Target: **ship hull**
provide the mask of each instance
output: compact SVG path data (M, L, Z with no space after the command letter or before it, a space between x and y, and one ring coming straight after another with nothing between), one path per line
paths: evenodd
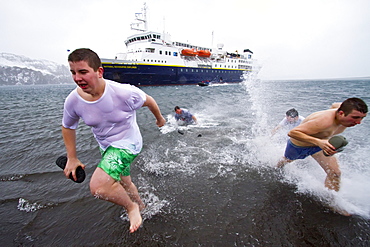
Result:
M239 83L243 81L243 75L249 73L246 70L230 69L194 68L174 66L149 65L130 63L119 64L105 63L103 61L104 74L104 78L122 83L125 83L137 86L157 86L180 85L198 85L199 82L205 81L209 81L213 83Z

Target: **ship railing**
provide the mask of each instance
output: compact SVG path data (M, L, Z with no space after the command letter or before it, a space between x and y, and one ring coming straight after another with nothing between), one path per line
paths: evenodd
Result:
M101 61L103 64L129 64L133 65L131 64L136 64L136 63L130 60L114 59L108 59L102 58Z

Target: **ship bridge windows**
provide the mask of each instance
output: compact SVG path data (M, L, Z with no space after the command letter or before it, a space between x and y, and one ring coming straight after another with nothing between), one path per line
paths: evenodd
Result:
M155 52L155 48L147 48L146 47L145 52L150 53L154 53Z
M126 46L130 43L137 41L146 40L151 41L155 41L156 39L160 39L161 36L156 34L146 34L148 35L140 36L136 36L129 39L125 41Z

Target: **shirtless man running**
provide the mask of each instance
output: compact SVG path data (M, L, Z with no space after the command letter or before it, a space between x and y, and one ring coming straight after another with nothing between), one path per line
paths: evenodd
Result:
M333 136L343 132L348 127L352 127L361 123L362 119L367 116L368 108L365 102L358 98L350 98L339 104L337 103L333 104L331 109L326 110L313 113L306 118L300 125L291 130L287 135L291 138L288 141L283 159L278 162L278 167L282 167L286 164L298 159L303 159L310 155L317 161L327 174L325 185L328 189L339 191L340 185L341 172L336 157L331 155L336 153L335 147L329 143L329 139ZM325 156L321 150L325 152L331 156Z

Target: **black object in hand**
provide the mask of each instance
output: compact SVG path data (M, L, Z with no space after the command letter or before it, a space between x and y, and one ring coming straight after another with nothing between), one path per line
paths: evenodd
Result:
M84 169L83 170L81 166L78 166L76 170L76 175L77 179L76 182L73 178L72 174L71 172L69 178L73 181L77 183L82 183L85 179L86 175ZM67 162L67 157L65 156L59 156L56 161L56 165L60 167L60 168L64 170Z
M334 136L329 139L329 143L333 145L336 148L335 151L339 152L343 151L344 147L348 144L348 142L344 136L338 135L336 136ZM327 156L332 156L330 155L329 155L323 151L324 155Z

